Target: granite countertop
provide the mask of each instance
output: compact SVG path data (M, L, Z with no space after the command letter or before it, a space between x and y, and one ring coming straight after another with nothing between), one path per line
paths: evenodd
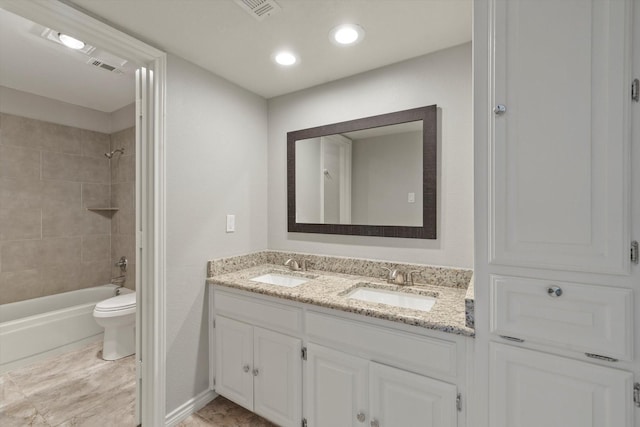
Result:
M293 271L276 264L263 264L229 273L216 275L208 278L207 283L304 303L407 324L459 335L474 337L475 330L466 326L465 304L466 288L420 284L413 286L401 286L389 284L382 280L370 277L317 270ZM436 302L431 311L427 312L350 299L344 296L354 289L364 286L406 292L436 297ZM308 278L308 282L295 287L286 287L256 282L249 279L269 273Z

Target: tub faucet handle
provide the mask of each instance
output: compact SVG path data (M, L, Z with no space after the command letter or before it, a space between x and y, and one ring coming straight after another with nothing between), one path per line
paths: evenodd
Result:
M126 272L127 271L128 261L126 257L124 256L122 256L115 264L115 266L121 267L120 268L122 272Z

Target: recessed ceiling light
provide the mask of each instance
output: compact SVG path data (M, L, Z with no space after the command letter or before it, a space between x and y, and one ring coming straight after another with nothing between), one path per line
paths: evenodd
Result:
M81 49L85 47L85 43L83 41L79 40L65 34L59 33L58 32L58 37L61 42L66 46L72 49L77 50Z
M351 45L361 41L363 38L365 33L363 28L361 26L353 24L344 24L346 25L341 25L334 28L330 31L330 39L334 44L343 45Z
M289 66L293 65L298 62L296 55L288 51L282 51L275 54L274 59L278 64L285 66Z

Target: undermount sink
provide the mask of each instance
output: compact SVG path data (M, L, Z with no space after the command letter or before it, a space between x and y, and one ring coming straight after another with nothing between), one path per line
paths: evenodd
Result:
M429 312L436 302L436 298L429 296L410 293L376 288L360 287L346 294L347 298L354 299L367 302L378 303L397 307Z
M282 275L269 273L256 277L249 279L252 281L268 284L286 287L295 287L305 283L309 281L309 279L297 277L289 276Z

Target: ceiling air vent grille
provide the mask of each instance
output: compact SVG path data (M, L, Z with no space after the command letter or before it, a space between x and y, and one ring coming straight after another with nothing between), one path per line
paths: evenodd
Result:
M277 4L275 0L235 0L235 2L251 15L259 21L261 21L270 16L280 11L281 7Z
M90 58L88 62L86 63L94 66L108 71L111 72L119 74L123 74L122 70L112 65L106 63L96 58Z

